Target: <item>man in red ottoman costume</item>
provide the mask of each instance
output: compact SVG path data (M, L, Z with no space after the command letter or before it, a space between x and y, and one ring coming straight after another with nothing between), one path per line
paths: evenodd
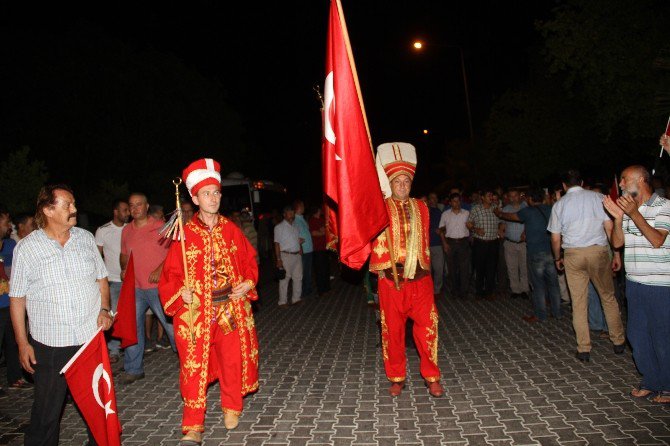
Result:
M183 435L181 445L201 445L206 406L207 385L218 379L221 391L221 406L224 413L224 424L228 430L236 427L243 408L243 396L258 389L258 343L250 301L258 299L255 289L258 273L254 249L237 226L218 213L221 200L220 173L219 163L211 159L202 159L192 163L183 171L183 177L194 202L201 210L184 226L185 263L180 243L172 243L165 262L159 284L160 297L167 315L174 317L175 338L180 360L180 388L184 403L182 426ZM184 262L188 269L188 284L185 279Z
M405 330L407 318L414 320L413 337L420 356L420 370L430 394L435 397L443 396L444 391L440 383L440 372L437 362L438 334L438 314L434 301L429 244L429 212L425 203L409 197L416 168L416 152L412 145L405 143L390 143L379 146L377 153L377 165L382 185L390 183L390 198L386 198L386 204L389 215L390 227L373 242L370 263L370 270L379 274L378 289L381 319L382 351L386 375L391 384L388 392L393 396L399 396L404 387L406 377ZM397 271L398 285L394 283L393 269Z

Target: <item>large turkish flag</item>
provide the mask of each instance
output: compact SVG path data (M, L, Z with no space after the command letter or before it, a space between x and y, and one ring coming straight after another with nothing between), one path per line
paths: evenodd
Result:
M328 199L329 214L325 217L329 225L329 237L337 236L341 263L360 270L370 254L370 243L388 224L388 217L378 178L361 95L343 13L339 0L331 0L327 48L323 119L324 123L323 160L324 191Z
M73 398L87 423L96 441L99 446L111 446L120 445L121 426L118 417L112 374L105 338L101 328L93 338L86 343L81 348L70 360L61 371L64 375Z

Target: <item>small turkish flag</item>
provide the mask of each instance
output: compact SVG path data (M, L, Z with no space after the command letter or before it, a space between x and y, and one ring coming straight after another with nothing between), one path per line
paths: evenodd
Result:
M118 419L116 401L108 352L104 335L101 327L93 338L81 347L61 371L65 376L70 391L74 400L87 423L96 443L100 446L113 446L120 445L121 425Z
M122 285L117 306L117 313L114 317L114 321L111 336L121 339L121 349L138 343L137 336L136 310L135 297L135 280L133 256L131 252L126 269L126 273Z

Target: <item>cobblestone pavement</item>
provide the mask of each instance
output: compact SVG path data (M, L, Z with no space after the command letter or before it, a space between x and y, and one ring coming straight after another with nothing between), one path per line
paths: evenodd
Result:
M408 384L400 398L388 397L379 347L374 311L366 305L362 289L338 281L331 297L307 300L304 304L286 309L276 308L276 286L271 281L263 287L264 305L256 317L260 343L260 392L245 399L245 411L236 430L228 432L223 425L217 384L209 389L205 445L400 445L531 445L651 445L670 444L670 408L631 398L628 393L639 381L629 350L623 355L614 355L609 341L595 340L590 364L582 364L574 358L575 344L569 317L531 326L520 319L530 304L527 300L465 301L441 298L438 305L441 318L439 356L446 396L438 399L430 398L418 372L418 358L413 348L409 352ZM146 378L129 385L116 384L118 407L124 430L123 445L178 445L181 407L178 391L177 357L166 349L146 356ZM12 391L0 401L0 444L20 444L28 422L32 391ZM81 445L86 437L83 422L71 403L66 406L62 423L61 444Z

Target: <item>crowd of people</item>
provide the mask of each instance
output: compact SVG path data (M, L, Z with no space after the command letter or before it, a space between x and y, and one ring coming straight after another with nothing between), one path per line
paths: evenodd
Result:
M437 355L438 314L434 300L446 298L465 300L529 299L532 311L519 323L546 323L549 317L560 319L570 304L578 361L590 362L591 336L609 340L616 355L624 352L628 341L642 379L630 396L670 404L670 239L670 202L644 166L629 166L621 172L620 195L603 196L603 186L585 184L576 169L564 173L560 187L483 190L468 194L453 188L442 201L435 192L419 199L409 198L417 162L415 150L410 144L396 143L379 146L377 163L390 187L385 203L391 225L373 241L368 269L373 273L379 313L380 343L391 396L402 394L406 372L405 339L406 320L411 319L414 342L420 355L421 374L431 397L443 396ZM198 445L203 439L207 384L219 380L225 428L234 429L242 412L244 395L258 390L258 345L252 307L257 300L258 265L257 232L247 214L236 212L220 217L221 191L219 163L207 158L189 164L183 175L191 198L180 205L186 238L170 243L164 237L165 216L162 207L150 205L147 195L137 192L112 204L110 220L92 233L77 227L77 211L74 192L65 184L44 186L38 197L35 215L13 215L0 207L0 343L7 368L7 391L34 389L31 428L26 432L25 444L56 444L67 385L59 370L99 328L110 329L129 264L133 265L138 343L121 350L118 339L109 338L110 362L123 361L122 386L144 378L144 354L158 347L177 351L180 364L180 389L184 402L181 445ZM297 199L271 228L279 308L300 304L305 298L329 295L331 277L323 208L316 207L305 216L305 204ZM148 345L153 318L158 322L157 346ZM660 142L670 154L670 138L664 136ZM622 316L625 305L628 317L625 332Z

